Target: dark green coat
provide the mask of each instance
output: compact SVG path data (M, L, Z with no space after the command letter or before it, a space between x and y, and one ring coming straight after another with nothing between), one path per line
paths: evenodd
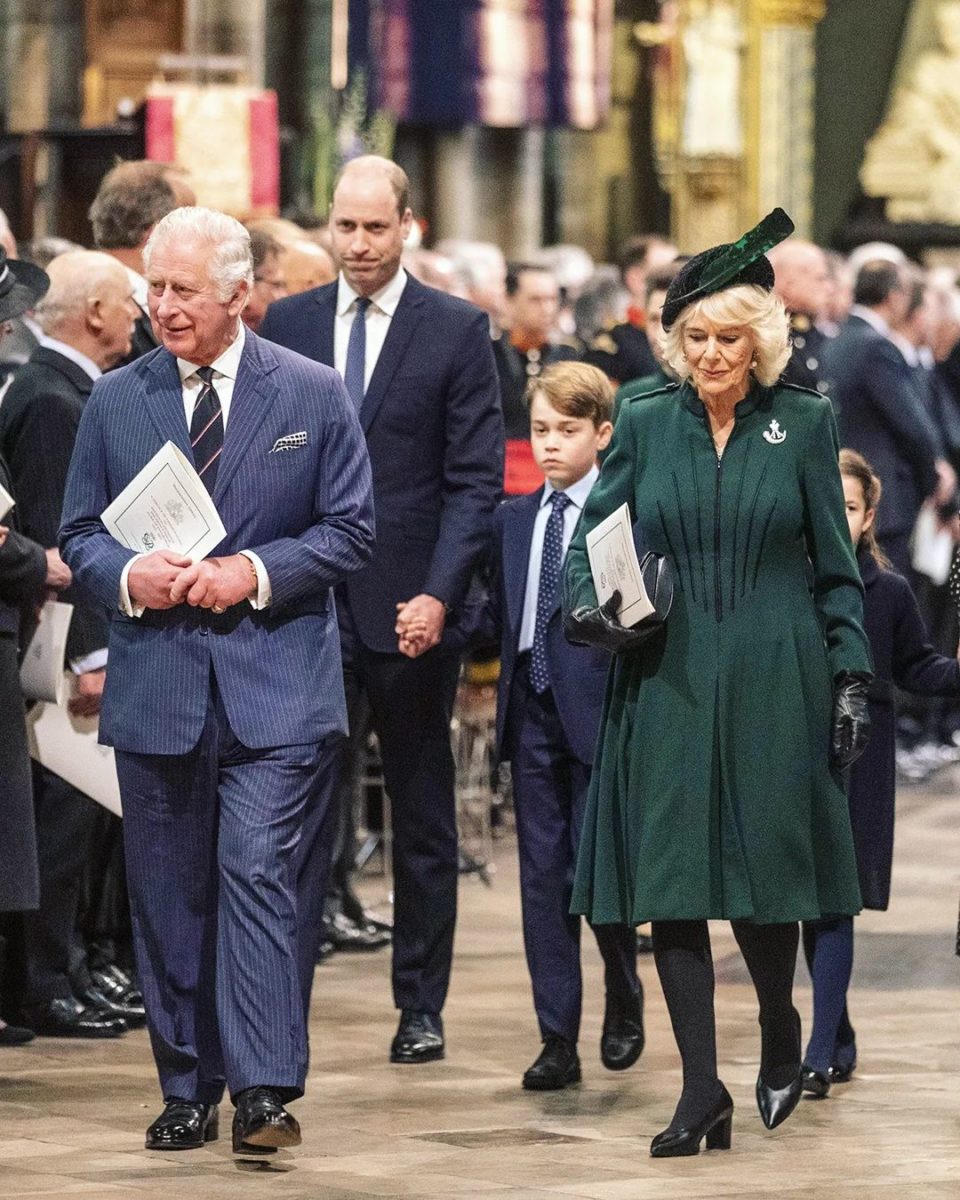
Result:
M596 923L658 919L739 918L781 922L858 912L860 901L849 817L841 780L828 766L833 677L842 670L869 671L870 655L863 628L862 587L845 517L835 424L828 400L801 389L755 387L737 407L735 427L719 462L702 405L690 385L673 386L625 405L598 482L591 493L566 559L568 606L596 603L585 547L585 533L626 501L647 547L672 559L677 588L665 632L640 651L618 656L611 672L583 830L572 909Z

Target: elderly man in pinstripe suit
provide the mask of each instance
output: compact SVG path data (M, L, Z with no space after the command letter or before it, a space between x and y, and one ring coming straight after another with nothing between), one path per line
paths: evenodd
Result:
M374 537L369 460L354 408L336 372L259 339L239 321L252 279L249 236L235 220L207 209L177 209L158 223L144 251L151 319L162 344L156 351L97 382L82 418L66 491L61 546L79 584L113 610L100 736L117 750L135 945L165 1109L147 1131L147 1149L190 1149L218 1136L217 1104L226 1085L234 1101L233 1148L239 1154L299 1144L300 1128L284 1104L302 1095L307 1063L306 1029L297 976L295 857L306 802L315 794L330 742L345 733L346 715L332 587L369 560ZM168 439L192 458L228 530L218 555L194 565L165 550L135 557L107 534L99 514Z

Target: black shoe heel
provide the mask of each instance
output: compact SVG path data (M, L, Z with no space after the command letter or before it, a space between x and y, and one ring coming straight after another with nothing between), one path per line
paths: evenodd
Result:
M717 1101L700 1122L688 1127L669 1127L654 1138L651 1144L650 1153L652 1157L668 1157L693 1156L699 1154L701 1141L705 1139L707 1150L729 1150L732 1140L733 1102L727 1090L721 1084L721 1094Z
M730 1150L732 1142L732 1114L722 1120L705 1134L705 1144L707 1150Z

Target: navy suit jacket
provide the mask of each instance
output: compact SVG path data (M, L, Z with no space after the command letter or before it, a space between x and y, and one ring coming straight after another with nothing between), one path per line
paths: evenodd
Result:
M489 597L484 614L482 634L491 640L499 636L500 656L496 729L498 758L509 761L515 751L507 721L518 653L525 594L535 522L543 492L542 487L534 493L507 501L495 511L488 546ZM611 660L610 655L593 647L573 645L564 637L560 589L548 624L546 645L551 687L566 738L573 753L585 764L592 764Z
M192 456L175 356L161 348L98 381L83 413L68 477L60 549L81 586L112 610L107 680L100 723L100 740L127 752L183 755L197 743L206 718L212 667L233 732L250 748L316 743L329 732L347 730L337 623L330 589L369 560L373 539L373 509L368 456L352 404L337 373L263 341L247 329L213 497L228 535L212 553L219 557L247 549L259 555L269 576L273 603L260 612L244 601L220 615L184 604L131 619L118 610L121 573L132 554L106 532L99 515L168 439ZM271 454L278 437L305 431L306 446Z
M503 422L487 317L473 306L409 278L394 315L359 413L371 460L378 538L371 564L346 580L346 593L360 639L368 648L381 653L397 653L396 606L423 592L448 605L447 640L456 637L473 571L484 546L490 514L500 496L503 473ZM261 327L261 336L333 366L337 282L271 304Z
M927 416L923 410L912 371L895 345L860 318L852 315L838 337L828 344L825 351L826 373L837 414L841 445L856 450L867 458L881 479L884 491L876 522L879 537L911 531L922 503L936 489L935 446Z

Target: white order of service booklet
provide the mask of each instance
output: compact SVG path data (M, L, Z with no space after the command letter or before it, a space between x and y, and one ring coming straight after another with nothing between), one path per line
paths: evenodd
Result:
M122 816L120 793L113 748L98 744L98 718L73 716L65 705L45 703L35 705L26 716L30 754L34 759L117 816ZM64 689L68 694L71 685L67 674Z
M624 627L630 628L655 611L644 584L636 549L628 504L623 504L589 532L586 537L588 558L599 605L603 605L616 590L622 595L617 617Z
M25 698L29 700L44 701L59 705L64 702L65 680L63 669L67 638L73 613L73 605L59 601L49 600L42 606L39 623L25 651L20 671L20 685Z
M226 530L207 490L192 464L173 442L168 441L101 514L101 519L108 532L124 546L141 554L163 549L173 551L198 563L226 536Z
M1 484L0 487L0 523L14 506L15 503L13 498Z

